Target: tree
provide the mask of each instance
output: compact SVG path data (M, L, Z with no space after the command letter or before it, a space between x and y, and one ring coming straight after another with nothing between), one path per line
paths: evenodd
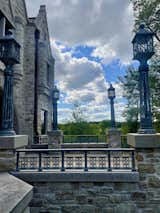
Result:
M124 94L123 94L126 99L127 99L127 103L124 111L123 114L126 119L127 123L121 127L123 128L121 129L125 129L124 132L124 133L131 132L136 132L138 128L139 107L139 92L138 88L139 76L138 70L132 66L129 66L127 70L126 74L124 77L120 77L119 79L123 88Z
M135 22L135 29L137 29L137 28L142 22L145 23L148 28L155 33L155 35L158 41L160 42L160 35L159 37L160 29L160 1L158 0L132 0L134 3L135 8L134 6L135 13L138 9L139 13L138 11Z
M125 76L120 78L119 78L123 88L124 93L124 97L128 100L127 101L126 107L124 111L124 116L126 119L128 127L128 131L132 132L136 132L139 126L138 122L139 118L139 91L138 87L139 83L139 74L138 70L131 66L129 66ZM159 132L160 128L160 100L160 62L155 58L154 58L150 66L149 75L149 79L151 98L151 104L153 116L153 120L155 124L155 127Z
M149 80L151 91L150 89L152 106L153 119L155 123L155 127L159 130L160 114L159 108L160 108L160 56L160 36L159 38L160 32L160 0L131 0L134 4L134 8L136 16L135 25L134 30L135 28L135 32L141 23L144 23L153 33L154 31L157 41L155 50L155 54L150 61ZM139 109L139 91L138 87L139 83L139 75L138 70L132 67L128 67L126 75L122 78L120 78L123 88L124 92L124 96L127 100L127 104L124 113L125 118L126 116L127 123L127 127L123 124L124 131L136 132L138 127Z
M72 119L74 123L78 123L85 122L86 121L85 117L84 112L80 104L78 103L74 103L74 105L71 115L71 121Z

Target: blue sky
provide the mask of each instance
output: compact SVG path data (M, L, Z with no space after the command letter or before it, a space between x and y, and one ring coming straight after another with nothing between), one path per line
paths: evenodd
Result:
M77 58L79 59L84 57L91 61L94 61L100 64L101 64L102 68L103 68L104 76L106 80L106 82L114 82L118 81L118 77L120 76L124 76L125 73L128 65L122 64L121 65L121 60L118 58L114 58L114 59L109 62L111 63L105 63L103 62L103 58L99 57L96 57L92 55L93 51L97 48L95 46L79 45L78 46L72 47L64 47L64 49L62 49L62 53L70 52L72 53L72 57ZM61 42L57 42L56 41L57 45L62 45Z
M116 117L118 121L123 119L122 113L125 107L125 102L123 96L123 90L117 78L124 75L128 65L132 63L132 47L131 42L133 34L133 26L134 22L132 6L129 0L76 0L56 0L52 1L48 0L26 0L29 16L37 16L39 5L45 3L47 12L49 29L50 33L52 51L56 61L55 68L55 81L61 91L61 98L59 102L59 122L66 122L71 119L71 114L74 103L79 103L84 111L86 119L92 121L99 120L110 119L110 108L107 96L107 89L111 81L116 89L116 93L117 97L115 101L116 111Z

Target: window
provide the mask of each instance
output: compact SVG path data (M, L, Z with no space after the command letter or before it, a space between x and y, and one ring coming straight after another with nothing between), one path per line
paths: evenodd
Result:
M48 111L42 109L41 112L41 133L42 135L46 135L47 134L48 126Z
M50 86L50 66L47 62L47 85Z
M1 37L5 36L7 32L9 29L13 29L13 26L12 25L1 12L0 10L0 37Z

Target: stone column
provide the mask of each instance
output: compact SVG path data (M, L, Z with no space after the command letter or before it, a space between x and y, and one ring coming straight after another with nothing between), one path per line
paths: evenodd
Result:
M49 131L48 134L49 141L48 146L49 149L60 148L61 148L61 145L63 141L63 132L60 130L51 130L53 131Z
M142 208L142 212L146 212L145 211L146 208L148 212L156 212L158 213L160 210L160 204L159 206L160 198L159 194L160 182L160 164L159 166L160 158L160 133L158 134L128 134L127 139L128 144L135 148L136 166L138 170L139 174L140 180L139 184L141 192L139 192L140 197L137 197L138 206Z

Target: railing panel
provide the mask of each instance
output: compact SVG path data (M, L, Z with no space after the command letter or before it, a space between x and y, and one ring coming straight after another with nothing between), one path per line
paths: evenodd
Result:
M37 150L33 149L29 150L17 150L17 154L16 171L30 170L37 171L56 170L61 171L78 170L85 171L85 172L94 170L99 171L113 171L122 170L135 171L135 166L134 149L109 149L54 149Z

